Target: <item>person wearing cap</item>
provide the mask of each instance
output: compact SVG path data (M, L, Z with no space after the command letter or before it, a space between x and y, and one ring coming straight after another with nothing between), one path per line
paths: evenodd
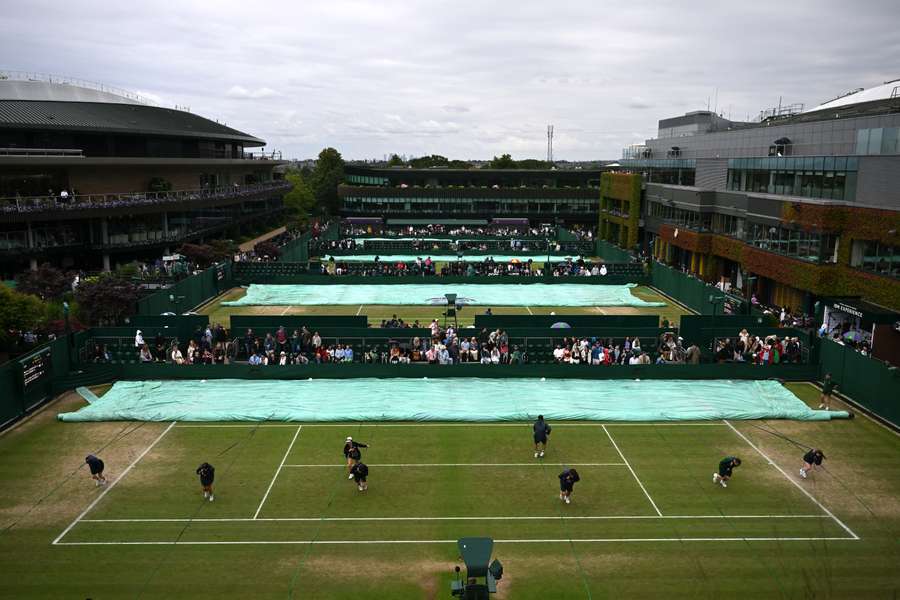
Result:
M823 460L826 458L822 450L812 448L803 457L803 465L800 469L800 476L805 479L809 471L810 471L821 465Z
M107 481L103 473L105 467L104 462L93 454L90 454L85 457L85 462L89 467L92 479L96 481L96 486L106 485Z
M347 461L348 473L349 471L348 479L354 479L353 466L361 461L361 453L360 448L367 448L368 445L360 442L354 441L352 437L348 436L345 441L343 452Z

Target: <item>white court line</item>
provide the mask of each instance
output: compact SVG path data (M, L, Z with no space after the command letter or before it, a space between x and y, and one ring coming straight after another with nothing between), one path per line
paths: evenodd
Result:
M533 316L534 313L532 311L529 306L525 306L525 307L529 314Z
M284 316L292 307L293 306L289 305L280 313L280 316Z
M359 316L364 305L360 305L359 308L356 313L356 316Z
M111 489L117 485L144 456L175 426L176 421L173 421L157 438L134 459L119 475L112 483L105 487L103 491L53 540L52 545L58 545L61 539L99 503Z
M488 423L480 422L452 423L393 423L371 422L370 426L380 428L391 427L522 427L533 423L524 421L513 423ZM287 427L294 428L293 424L285 423L259 424L252 422L224 424L178 424L177 428L266 428ZM605 426L614 427L637 426L680 426L686 427L695 426L713 426L724 427L726 423L716 422L685 423L681 422L631 422L605 423ZM360 422L349 421L342 423L302 423L306 427L352 427L360 425ZM553 424L554 427L597 427L603 423L576 423L558 422Z
M270 492L274 485L276 479L282 469L291 450L302 428L301 424L297 429L274 475L253 517L253 520L257 518Z
M353 545L424 544L457 544L458 540L453 539L443 540L308 540L258 541L135 541L113 542L62 542L58 545L83 546L150 545ZM726 537L722 538L708 537L675 537L673 538L580 538L544 539L495 539L494 543L526 544L531 543L602 543L635 542L736 542L769 541L781 542L792 541L855 541L859 538L835 537Z
M759 449L753 442L737 429L727 420L723 420L732 430L763 457L768 463L776 468L782 475L805 495L810 499L848 533L855 539L859 539L859 536L853 532L850 528L839 519L827 508L795 480L791 477L778 465L768 456Z
M148 518L126 519L83 519L80 523L115 523L212 522L244 522L248 523L271 522L322 522L391 521L523 521L570 519L568 520L657 520L661 519L682 520L765 519L829 519L827 514L798 515L664 515L645 515L629 516L611 515L589 516L572 516L555 514L548 516L470 516L448 517L298 517L240 518Z
M564 466L578 466L582 467L595 466L628 466L624 463L553 463L532 462L528 463L387 463L383 464L369 463L368 467L482 467L515 467ZM283 467L290 468L325 467L341 467L346 468L345 464L333 463L331 464L284 464Z
M643 492L659 516L663 516L661 512L632 468L607 429L606 425L603 425L602 428L626 465Z

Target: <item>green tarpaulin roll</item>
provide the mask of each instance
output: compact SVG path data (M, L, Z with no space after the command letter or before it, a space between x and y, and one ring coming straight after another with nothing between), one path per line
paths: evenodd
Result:
M847 412L813 410L776 381L689 380L626 380L445 378L435 379L340 379L254 381L242 380L117 381L107 393L77 412L59 414L60 421L138 420L143 421L439 421L524 421L543 413L550 420L657 421L736 419L771 419L824 420L849 417Z
M445 302L444 295L453 292L460 298L468 299L465 303L484 306L600 306L653 307L666 306L661 302L647 302L633 295L630 290L637 284L617 285L567 284L563 285L532 283L526 284L450 284L286 285L251 284L245 296L235 301L222 302L223 306L261 306L270 305L284 306L305 305L426 305Z

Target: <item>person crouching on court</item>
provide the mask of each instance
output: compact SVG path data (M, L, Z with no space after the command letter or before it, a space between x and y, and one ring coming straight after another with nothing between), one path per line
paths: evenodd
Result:
M343 451L345 457L347 461L348 473L349 471L348 479L353 479L354 477L352 470L353 466L361 460L361 453L360 448L367 448L368 446L363 443L354 441L352 437L348 436L346 439Z
M732 475L733 469L734 468L741 465L741 461L739 458L730 456L722 459L719 464L719 472L713 474L713 484L719 483L723 488L727 488L727 482Z
M807 478L808 472L814 469L822 464L822 460L826 457L820 449L810 449L803 457L803 461L804 463L800 470L800 476L803 478Z
M575 483L580 481L580 477L575 469L567 469L558 475L560 482L560 499L567 504L570 504L570 499Z
M197 468L196 473L199 475L204 497L208 499L211 503L214 499L213 491L214 471L214 467L208 463L205 462Z
M359 491L366 491L368 486L367 483L367 478L369 471L368 466L361 462L357 462L351 467L350 472L357 486Z
M105 467L104 462L93 454L89 454L84 460L89 467L92 479L96 481L95 485L98 486L105 485L107 481L103 473Z

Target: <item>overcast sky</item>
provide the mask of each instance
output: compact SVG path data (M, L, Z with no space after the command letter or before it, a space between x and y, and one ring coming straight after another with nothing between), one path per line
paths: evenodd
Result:
M547 124L554 123L556 159L581 160L619 158L623 147L655 135L657 120L716 104L724 116L742 120L778 103L805 102L808 108L855 87L869 87L900 76L900 3L896 0L874 1L793 0L738 2L533 2L524 0L431 2L422 0L352 2L303 0L281 3L180 0L131 2L4 0L0 18L0 68L66 75L137 91L167 106L177 104L267 140L268 147L297 158L313 157L324 146L333 146L349 159L376 158L394 152L407 155L440 154L453 158L487 158L508 151L515 158L544 158Z

